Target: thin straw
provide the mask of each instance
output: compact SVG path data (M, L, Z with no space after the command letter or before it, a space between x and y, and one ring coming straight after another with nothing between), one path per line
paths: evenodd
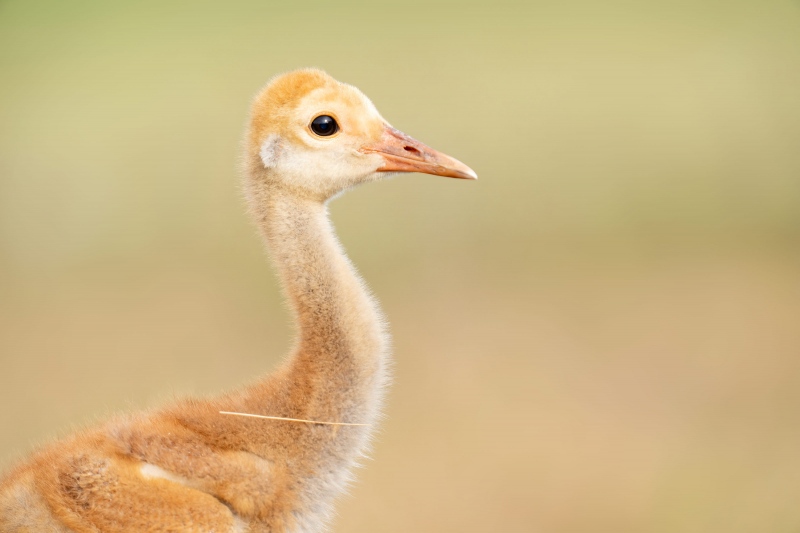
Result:
M220 414L257 418L262 419L277 420L295 422L315 424L346 426L367 426L370 424L356 423L346 423L338 422L318 421L281 417L235 412L219 411Z

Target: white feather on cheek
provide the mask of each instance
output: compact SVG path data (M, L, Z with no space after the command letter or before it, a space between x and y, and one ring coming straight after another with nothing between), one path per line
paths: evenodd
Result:
M272 133L268 136L262 144L259 153L261 159L265 168L272 168L276 166L280 144L280 135Z

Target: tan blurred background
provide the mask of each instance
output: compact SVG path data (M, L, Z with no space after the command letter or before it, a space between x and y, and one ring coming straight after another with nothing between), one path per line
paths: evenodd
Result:
M332 212L343 242L385 307L395 337L396 379L373 456L335 519L335 532L797 532L800 528L800 96L800 4L796 1L728 1L355 2L0 0L0 468L48 439L118 410L156 405L179 393L208 394L234 386L274 367L290 344L291 331L274 278L240 199L236 161L249 100L270 76L311 64L363 89L394 125L473 166L482 178L474 184L414 175L359 189L333 203Z

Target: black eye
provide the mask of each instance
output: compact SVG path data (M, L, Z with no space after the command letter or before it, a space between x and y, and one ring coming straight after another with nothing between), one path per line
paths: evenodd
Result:
M337 132L339 128L337 123L334 118L328 115L321 115L313 119L310 126L314 133L320 136L329 136Z

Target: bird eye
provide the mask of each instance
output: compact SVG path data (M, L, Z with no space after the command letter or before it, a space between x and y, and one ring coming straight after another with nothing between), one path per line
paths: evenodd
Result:
M320 115L313 119L310 125L311 129L316 135L324 137L332 135L338 131L339 127L335 119L328 115Z

